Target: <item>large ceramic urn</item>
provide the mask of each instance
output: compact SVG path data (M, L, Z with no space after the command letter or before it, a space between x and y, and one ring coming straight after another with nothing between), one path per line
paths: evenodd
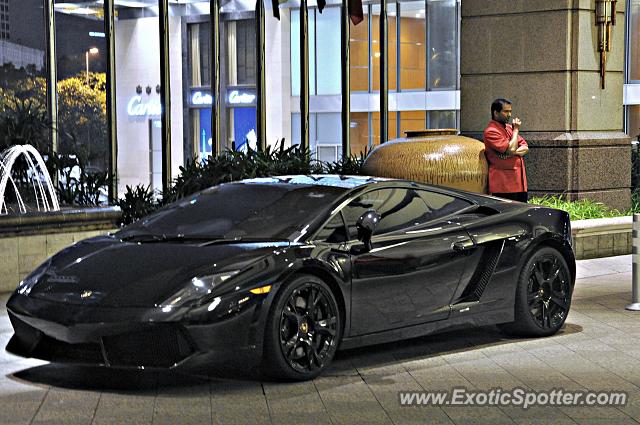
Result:
M398 178L475 192L487 193L488 166L484 153L484 144L474 139L457 135L457 129L439 129L406 132L407 137L393 140L377 147L369 154L364 164L364 172L369 175L383 177Z

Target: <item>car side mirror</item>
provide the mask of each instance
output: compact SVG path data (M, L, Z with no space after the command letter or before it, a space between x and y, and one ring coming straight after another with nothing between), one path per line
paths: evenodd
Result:
M372 244L371 242L372 236L382 217L374 210L368 210L358 218L356 224L358 240L362 241L364 244L367 252L372 249Z

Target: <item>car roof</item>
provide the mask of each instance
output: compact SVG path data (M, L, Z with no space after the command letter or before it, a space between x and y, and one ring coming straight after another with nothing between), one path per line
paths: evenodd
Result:
M329 186L347 189L351 189L373 183L379 183L399 180L381 177L363 176L337 175L333 174L318 174L316 175L296 175L276 176L256 178L242 180L236 183L247 184L287 184L296 185L319 186Z

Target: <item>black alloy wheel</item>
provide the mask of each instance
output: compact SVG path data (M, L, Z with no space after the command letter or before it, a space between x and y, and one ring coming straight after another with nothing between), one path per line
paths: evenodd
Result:
M331 362L338 346L341 334L341 325L340 312L335 297L329 287L319 279L313 276L300 276L292 281L280 291L276 298L268 321L265 342L265 353L268 367L263 370L266 374L279 378L298 380L311 379L319 374Z
M529 277L527 292L527 300L530 313L538 325L543 329L555 329L562 325L568 313L571 293L570 281L558 258L554 256L546 256L537 260L534 264Z
M525 263L520 273L515 302L515 322L503 326L507 332L525 336L547 336L556 333L563 325L569 312L573 287L569 269L564 258L556 249L549 247L544 247L534 252Z

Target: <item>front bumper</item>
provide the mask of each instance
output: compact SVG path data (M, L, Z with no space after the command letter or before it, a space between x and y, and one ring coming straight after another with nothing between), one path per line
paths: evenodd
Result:
M7 304L9 316L15 332L6 349L13 354L56 362L99 365L120 368L185 368L206 366L211 368L232 367L251 368L260 361L262 353L262 328L260 319L261 303L255 303L221 320L192 319L189 309L166 312L159 309L133 308L111 308L72 305L42 300L15 294Z

